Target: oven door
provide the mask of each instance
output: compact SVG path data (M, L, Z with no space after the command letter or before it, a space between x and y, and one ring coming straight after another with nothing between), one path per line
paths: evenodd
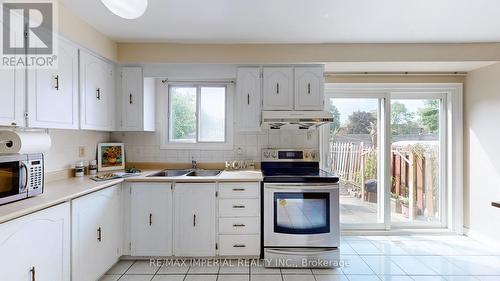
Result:
M6 156L0 157L1 161L0 162L0 205L3 204L22 199L27 197L27 161L19 160L21 156L10 156Z
M264 183L264 247L338 247L340 234L339 225L339 192L337 184L332 184L324 185L320 184L272 183Z

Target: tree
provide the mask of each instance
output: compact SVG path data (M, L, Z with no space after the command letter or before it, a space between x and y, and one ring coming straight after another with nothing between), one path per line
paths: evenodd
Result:
M426 100L425 103L425 107L419 110L419 113L422 124L426 127L429 133L437 133L439 128L439 100L435 99L436 100Z
M374 113L363 111L357 111L353 112L348 118L348 122L347 127L348 134L369 134L376 123L376 118Z
M329 111L333 116L333 121L334 122L330 123L330 131L333 132L337 131L340 127L340 113L337 107L332 103L330 103L330 106Z
M391 123L394 125L401 125L408 124L412 119L414 117L412 112L409 112L405 105L405 104L396 101L392 103L391 108Z
M177 139L186 139L191 137L196 131L196 97L192 95L186 94L175 94L171 96L171 100L172 104L171 107L173 109L174 137Z

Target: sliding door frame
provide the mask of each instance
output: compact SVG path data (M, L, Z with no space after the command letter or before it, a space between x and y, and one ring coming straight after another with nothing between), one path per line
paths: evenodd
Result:
M446 194L443 194L447 201L447 207L443 207L440 228L446 228L458 234L463 234L463 84L459 83L342 83L326 83L325 88L325 100L332 98L378 98L381 102L379 108L379 119L381 123L381 130L379 138L380 152L379 160L382 165L381 183L384 189L385 197L379 202L383 202L383 228L387 230L391 228L390 217L390 202L388 198L390 193L390 171L389 165L391 144L390 125L390 104L391 98L407 98L411 97L430 98L438 96L443 97L441 120L445 125L442 141L441 158L447 163L442 170L441 179ZM327 126L323 126L320 131L321 166L327 168L329 156L329 147L328 138L324 135L329 133ZM381 229L381 223L360 225L359 229Z

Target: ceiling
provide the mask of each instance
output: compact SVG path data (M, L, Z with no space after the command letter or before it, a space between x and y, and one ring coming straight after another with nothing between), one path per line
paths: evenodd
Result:
M119 18L106 9L100 0L59 0L67 7L97 29L118 42L172 42L195 43L453 43L476 42L500 42L500 1L496 0L250 0L149 0L149 5L144 15L137 20L127 20Z

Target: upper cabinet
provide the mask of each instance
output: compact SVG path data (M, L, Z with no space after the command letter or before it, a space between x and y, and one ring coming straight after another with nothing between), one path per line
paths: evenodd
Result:
M115 79L114 74L115 70L113 64L80 49L80 128L92 130L110 131L114 130L115 108Z
M298 66L294 67L264 67L263 74L264 95L263 96L263 110L322 110L324 99L324 80L323 67L319 66Z
M0 88L2 92L1 95L2 96L0 104L0 126L24 126L24 112L25 90L25 71L23 67L22 69L0 69Z
M264 67L263 72L264 85L263 110L293 110L293 98L294 100L293 91L293 67Z
M121 98L120 107L118 108L119 128L122 131L155 131L155 93L156 91L154 78L143 78L143 71L141 67L122 67L120 73L120 91L119 98Z
M261 100L261 93L262 85L261 87L260 68L258 67L244 67L238 68L237 75L237 104L238 130L243 131L260 131Z
M78 129L78 47L60 37L58 48L58 67L55 69L29 69L28 74L28 126L38 128L74 129Z
M295 85L295 102L294 109L299 110L322 110L324 106L324 76L322 67L296 67L294 75Z

